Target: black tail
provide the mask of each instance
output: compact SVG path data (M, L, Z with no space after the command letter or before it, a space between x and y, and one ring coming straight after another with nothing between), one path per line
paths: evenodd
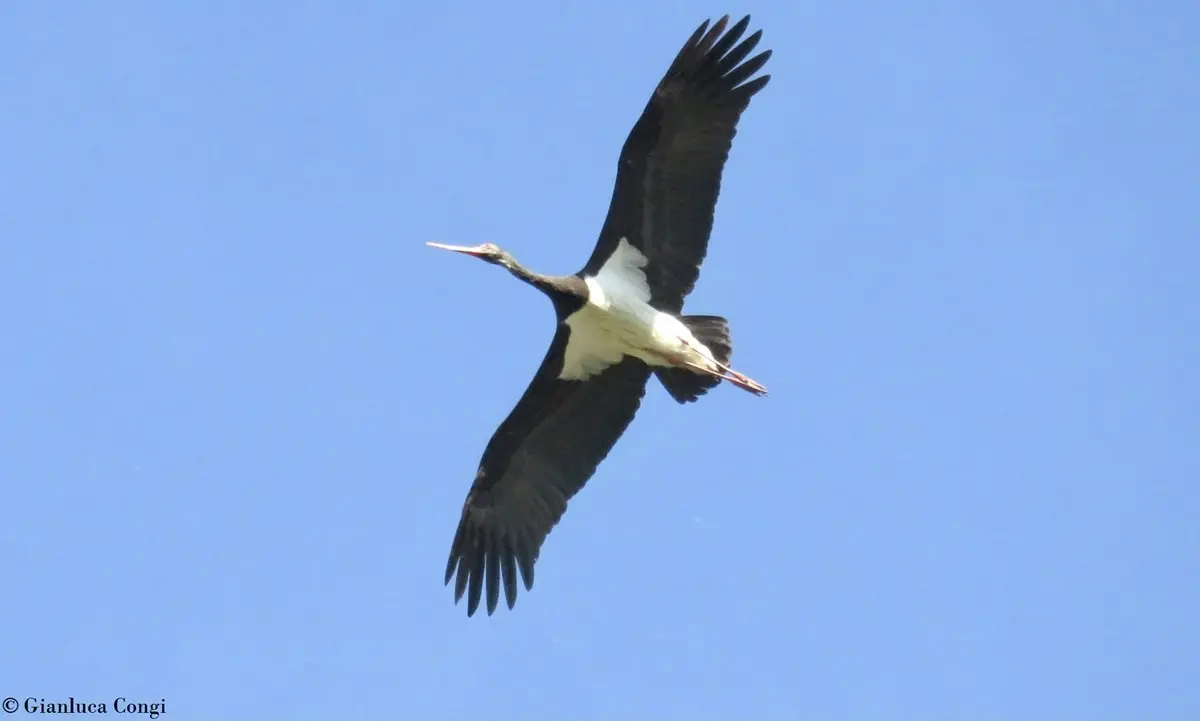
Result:
M732 355L732 344L727 319L718 316L690 315L679 318L698 340L709 348L718 362L728 366ZM720 378L698 373L683 368L660 368L655 371L660 381L669 394L678 402L682 404L694 401L721 382Z

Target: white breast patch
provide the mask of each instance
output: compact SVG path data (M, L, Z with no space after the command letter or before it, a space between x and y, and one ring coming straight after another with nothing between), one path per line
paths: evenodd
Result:
M648 304L650 294L643 269L648 259L623 237L614 252L595 276L584 278L589 290L589 301L584 307L566 319L570 332L560 379L584 380L621 361L636 345L643 326L648 330L653 311Z
M678 318L653 308L649 303L650 293L644 270L648 259L622 237L616 250L595 276L584 278L589 290L589 302L565 320L570 329L560 379L584 380L621 361L624 356L635 356L653 367L671 366L667 356L684 357L691 362L707 365L712 353L701 344Z

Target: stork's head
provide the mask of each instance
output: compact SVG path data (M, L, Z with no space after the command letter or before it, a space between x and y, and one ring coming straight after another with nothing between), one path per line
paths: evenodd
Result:
M492 243L486 243L476 246L460 246L450 245L427 241L427 245L432 247L455 252L481 259L488 263L502 266L511 270L515 264L514 260L508 252Z

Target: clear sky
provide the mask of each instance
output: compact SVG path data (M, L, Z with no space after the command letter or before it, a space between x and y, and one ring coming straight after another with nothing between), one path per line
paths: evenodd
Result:
M726 6L670 0L603 3L58 3L8 0L0 5L0 469L4 515L0 528L0 696L66 701L160 700L174 719L1194 719L1200 716L1200 381L1200 5L1189 2L760 2ZM535 371L554 330L550 302L495 267L427 248L424 241L500 243L537 271L573 273L589 256L607 206L620 145L669 61L700 20L727 12L764 29L773 80L746 113L728 165L709 257L687 310L731 318L737 366L772 389L763 399L727 386L681 408L654 382L638 418L545 544L534 589L509 610L468 618L441 579L454 528L483 447Z

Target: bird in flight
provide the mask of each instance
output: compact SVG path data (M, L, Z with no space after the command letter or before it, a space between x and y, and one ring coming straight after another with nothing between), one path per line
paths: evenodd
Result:
M535 565L544 541L565 511L569 500L584 486L634 418L653 374L678 404L693 402L724 380L757 396L767 393L762 385L730 367L732 345L727 320L715 315L682 315L683 301L693 288L708 247L723 170L741 115L771 76L752 78L770 58L770 49L746 59L761 40L761 29L742 39L749 24L749 15L727 29L727 15L711 25L704 21L687 40L658 84L622 148L611 203L591 257L579 272L565 276L542 275L524 268L506 251L489 242L472 248L431 242L427 245L475 257L500 267L549 296L557 316L556 333L539 369L518 402L487 444L462 510L445 571L445 584L455 578L455 603L467 595L467 616L473 616L486 592L487 614L495 612L502 588L510 610L517 600L518 570L528 592L533 587Z

